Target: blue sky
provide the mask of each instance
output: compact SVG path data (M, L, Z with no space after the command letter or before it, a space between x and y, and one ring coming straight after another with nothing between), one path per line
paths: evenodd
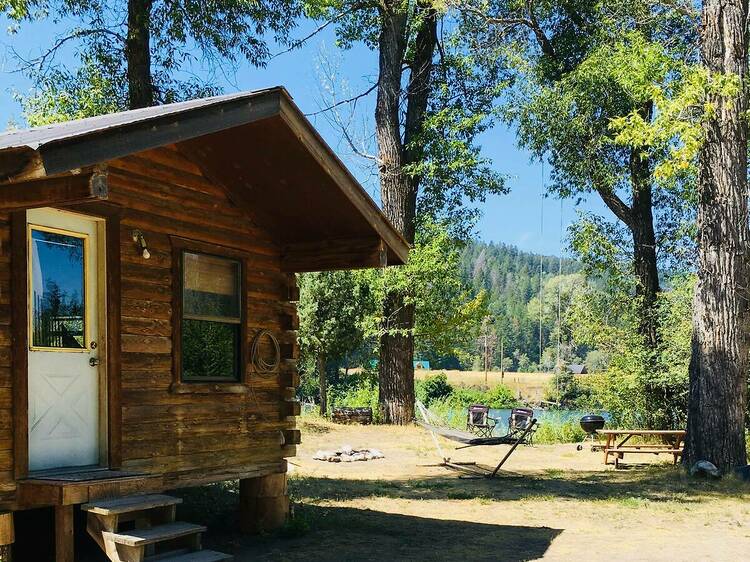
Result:
M560 233L575 219L577 208L608 215L608 211L594 195L577 207L570 201L564 201L562 207L558 199L542 199L540 195L543 181L541 163L531 163L529 154L516 147L515 132L499 124L482 136L483 153L493 161L494 168L508 177L509 194L491 197L482 207L483 215L477 226L477 237L483 240L508 243L529 251L558 254L561 248ZM265 69L256 69L244 63L231 77L221 72L213 72L226 92L280 85L285 86L305 113L314 113L330 103L330 97L320 85L331 72L320 69L334 68L336 89L341 91L340 99L365 91L374 81L377 67L375 54L361 47L342 52L336 49L333 34L327 29L309 41L300 49L282 54L272 59ZM13 99L13 92L28 92L30 83L14 70L17 64L11 53L11 48L23 56L32 56L51 43L59 30L49 23L22 26L16 35L0 34L0 51L2 58L0 68L0 124L23 121L20 107ZM323 115L311 115L310 118L326 140L360 179L367 190L377 199L377 184L367 161L357 156L341 137L340 130ZM371 136L373 94L359 103L354 126L359 138L366 139ZM304 37L314 26L308 23L299 27L293 34L297 37ZM66 64L75 64L75 53L71 50L64 53L61 60ZM0 24L4 29L9 23L0 17ZM205 73L208 69L195 68L196 74ZM342 118L348 118L347 110L342 108Z

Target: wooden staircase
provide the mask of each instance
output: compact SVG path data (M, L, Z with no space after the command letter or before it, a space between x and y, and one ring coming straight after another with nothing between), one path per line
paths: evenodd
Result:
M231 556L217 552L201 549L201 534L207 530L204 526L175 521L176 507L183 500L165 495L140 495L91 502L83 505L82 509L87 512L87 531L113 562L215 562L231 560Z

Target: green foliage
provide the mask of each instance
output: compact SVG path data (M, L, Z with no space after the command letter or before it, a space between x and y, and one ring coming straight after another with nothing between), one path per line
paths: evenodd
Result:
M660 429L683 428L686 420L688 383L688 367L690 355L692 293L694 284L694 276L684 276L671 279L671 287L660 295L657 312L660 324L660 344L654 352L646 349L637 331L637 303L628 292L592 290L580 296L574 304L573 311L579 321L575 333L577 338L607 353L610 357L609 368L603 375L593 378L593 401L612 414L615 424L632 427L648 427Z
M333 272L307 273L298 275L297 279L300 295L298 307L299 323L298 334L302 365L311 371L316 368L315 361L319 355L325 356L326 360L336 362L353 352L363 343L367 318L375 311L374 297L367 279L356 273L341 271Z
M297 279L300 295L298 306L299 323L298 338L300 346L301 396L310 398L319 394L319 365L321 361L331 383L337 383L338 367L341 363L348 363L350 358L365 342L366 319L374 313L375 302L370 287L362 275L344 271L331 272L307 273L298 275Z
M580 427L579 421L573 420L569 420L565 421L561 418L556 420L547 418L544 423L540 423L534 437L534 442L538 444L571 443L581 442L586 434Z
M376 382L363 381L359 386L349 386L342 388L334 386L329 393L329 410L339 407L344 407L359 408L368 407L372 409L374 421L379 421L378 394L378 386Z
M698 133L694 109L702 84L710 83L696 74L694 45L696 24L693 12L674 10L640 0L625 3L615 0L602 3L547 3L533 7L545 45L539 46L539 34L529 33L525 26L511 27L503 41L492 45L498 57L507 60L514 79L502 107L504 119L517 127L519 143L552 166L548 191L561 197L577 199L590 192L597 192L621 220L615 225L597 216L595 237L589 236L590 250L605 250L595 239L613 235L614 250L624 258L616 267L633 277L632 235L623 239L623 227L630 223L615 199L629 206L638 183L646 181L653 192L652 206L660 263L681 272L693 266L694 168L687 162L693 157ZM499 12L509 19L527 17L525 3L500 0L489 4L490 10ZM647 179L642 178L643 170L633 165L634 157L647 164ZM608 253L591 259L612 263ZM488 10L481 4L479 13Z
M739 77L735 76L711 73L702 66L688 64L671 59L663 45L648 42L641 35L633 33L626 36L628 40L598 54L600 58L628 61L638 61L637 70L651 64L656 66L651 75L638 76L633 80L633 66L621 66L621 80L633 83L654 102L655 116L647 121L638 111L612 119L610 126L615 135L613 140L616 144L633 147L648 153L664 154L654 169L654 177L661 181L668 181L686 174L695 175L697 154L704 140L703 124L714 115L715 107L707 100L711 94L727 97L735 97L741 86Z
M403 266L365 272L377 302L381 304L376 310L383 310L382 304L387 295L401 294L405 305L413 305L417 314L413 333L417 350L428 350L433 354L446 355L454 353L458 345L471 340L475 335L481 320L486 314L486 295L481 291L475 295L461 277L459 268L460 246L445 227L428 222L418 233L407 264ZM389 325L388 319L375 315L370 318L368 333L376 337L384 332L400 333Z
M488 390L483 390L475 388L456 388L453 393L442 400L443 404L457 410L464 410L474 404L482 404L494 409L498 409L511 408L517 406L518 402L509 388L503 385L498 385ZM439 399L434 402L441 402Z
M359 372L351 373L346 377L336 377L329 388L328 399L329 412L335 407L370 407L373 413L374 421L379 421L378 392L378 376L376 371L366 369Z
M456 388L451 394L441 398L432 400L429 406L430 410L440 419L450 426L459 429L464 429L466 425L467 408L475 404L482 404L494 409L503 409L512 408L520 404L514 397L511 390L503 385L499 385L491 390L484 390L476 388Z
M196 379L216 377L238 379L239 359L237 352L238 347L239 330L237 325L217 322L184 319L182 326L182 359L183 371L182 376L186 379Z
M591 395L590 389L585 386L580 384L578 380L573 374L568 371L564 371L555 375L550 381L545 393L545 400L557 403L559 408L568 409L577 409L589 403Z
M123 98L124 89L121 83L114 82L89 58L84 58L81 67L71 72L57 68L39 78L35 95L28 96L15 95L22 104L28 125L33 127L120 111L127 106L127 99Z
M0 0L0 9L13 23L12 32L17 31L26 21L50 19L61 27L67 25L59 36L50 39L40 56L20 67L34 83L35 89L29 96L22 96L30 114L46 120L42 111L50 110L54 120L93 115L127 107L127 64L128 2L107 3L101 0ZM260 2L248 2L244 0L223 0L211 2L193 2L178 0L154 0L148 15L151 37L151 72L157 102L164 103L215 93L211 73L225 71L243 59L255 66L264 66L269 57L268 37L282 43L302 10L297 0L264 0ZM83 63L80 67L70 67L61 63L72 50ZM203 64L211 69L206 79L199 79L196 71Z
M425 406L429 406L435 400L446 398L454 392L454 388L448 383L446 373L441 373L427 377L423 380L415 380L415 392L416 398L422 402Z
M310 531L312 527L310 516L300 508L292 512L291 516L287 518L279 532L280 536L286 539L295 539L307 535Z

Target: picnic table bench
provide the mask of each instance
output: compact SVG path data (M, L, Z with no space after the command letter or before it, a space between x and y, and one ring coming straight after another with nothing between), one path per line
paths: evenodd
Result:
M597 430L597 434L607 438L603 447L605 464L610 464L610 456L614 456L614 464L616 469L626 453L659 454L672 454L676 465L683 452L683 443L686 432L682 430L652 430L602 429ZM662 443L648 443L634 444L628 443L633 436L660 438Z

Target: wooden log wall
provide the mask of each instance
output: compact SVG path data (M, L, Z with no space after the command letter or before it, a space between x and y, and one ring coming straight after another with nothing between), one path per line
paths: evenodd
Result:
M16 488L14 477L13 448L13 419L11 361L12 360L11 343L10 258L11 254L10 233L10 216L4 212L0 217L0 501L6 501L14 496Z
M297 381L296 366L296 306L289 298L295 294L295 277L281 272L279 251L267 234L253 225L244 213L232 204L223 188L208 181L200 169L174 147L158 149L109 163L110 202L124 207L121 223L122 296L121 341L122 465L124 469L165 474L169 485L185 485L236 473L249 473L257 466L281 463L283 458L294 454L295 448L286 437L295 429L294 417L287 417ZM172 389L172 262L174 258L169 235L241 251L246 255L247 321L248 350L255 335L263 328L274 333L285 351L279 374L268 378L257 375L247 360L246 386L218 383L182 386L178 393ZM142 230L152 257L146 261L131 238L133 229Z
M122 207L120 230L121 274L121 335L120 394L121 426L109 428L121 435L121 469L164 475L167 487L194 485L235 477L267 474L285 467L284 457L293 456L299 439L293 415L300 410L294 399L294 387L298 384L296 332L297 322L295 301L298 296L294 276L280 271L280 251L266 233L259 229L229 199L224 189L208 181L199 168L173 146L158 149L109 163L109 203ZM247 322L248 349L258 330L268 329L279 339L283 358L279 373L269 377L258 377L247 360L246 384L214 383L175 391L172 385L172 250L170 236L177 236L206 244L226 247L246 254ZM10 216L0 212L0 503L12 503L15 496L12 408L10 281ZM133 229L142 230L152 257L145 259L131 237Z

